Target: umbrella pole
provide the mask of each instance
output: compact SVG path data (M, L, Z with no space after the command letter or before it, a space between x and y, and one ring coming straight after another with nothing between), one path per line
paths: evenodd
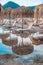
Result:
M22 35L23 33L23 12L22 14ZM22 38L22 46L23 44L23 36Z
M9 18L10 28L11 26L11 10L9 13ZM10 40L11 38L11 28L10 30ZM10 41L10 45L12 42L13 41Z

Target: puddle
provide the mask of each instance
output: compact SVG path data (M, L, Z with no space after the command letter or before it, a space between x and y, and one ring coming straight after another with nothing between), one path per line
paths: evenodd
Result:
M20 56L17 58L12 60L19 62L18 61L22 62L21 61L25 63L28 62L33 62L34 59L36 55L40 55L43 56L43 44L41 45L34 45L34 50L31 54ZM0 54L13 54L12 49L12 47L10 46L5 45L2 43L2 39L0 39ZM23 42L21 40L23 39L19 36L18 37L18 42L19 40L18 46L19 44L19 43ZM24 38L24 41L25 39L24 43L25 42L31 42L29 38L25 38L27 39ZM11 33L12 38L13 37L17 35L13 35ZM0 30L1 30L1 29L0 28ZM2 33L2 32L1 31L1 33ZM6 32L5 31L5 33L6 33ZM15 53L14 52L14 54L15 54Z

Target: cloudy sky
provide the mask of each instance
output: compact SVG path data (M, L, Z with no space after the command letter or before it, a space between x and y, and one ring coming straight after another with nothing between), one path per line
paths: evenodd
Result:
M22 6L23 5L27 6L31 6L43 3L43 0L0 0L0 3L3 5L9 1L12 1Z

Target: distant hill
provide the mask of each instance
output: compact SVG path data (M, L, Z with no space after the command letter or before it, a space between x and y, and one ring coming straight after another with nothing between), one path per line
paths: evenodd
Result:
M26 8L29 8L33 10L34 10L35 6L29 6Z
M6 8L10 8L8 7L13 8L18 8L19 6L19 5L11 1L8 2L2 6L4 9Z
M16 8L20 7L20 5L14 2L10 1L8 2L2 6L5 10L5 8L10 8L8 7L12 8ZM33 10L34 10L35 6L27 6L27 8L29 8Z

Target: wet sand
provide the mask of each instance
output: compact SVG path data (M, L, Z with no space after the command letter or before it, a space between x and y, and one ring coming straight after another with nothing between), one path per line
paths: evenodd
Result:
M5 55L0 55L0 65L6 63L10 61L11 60L12 62L14 58L18 58L18 56L15 56L11 54L3 54Z
M25 63L19 62L10 61L2 65L43 65L43 63L29 63L23 64Z

